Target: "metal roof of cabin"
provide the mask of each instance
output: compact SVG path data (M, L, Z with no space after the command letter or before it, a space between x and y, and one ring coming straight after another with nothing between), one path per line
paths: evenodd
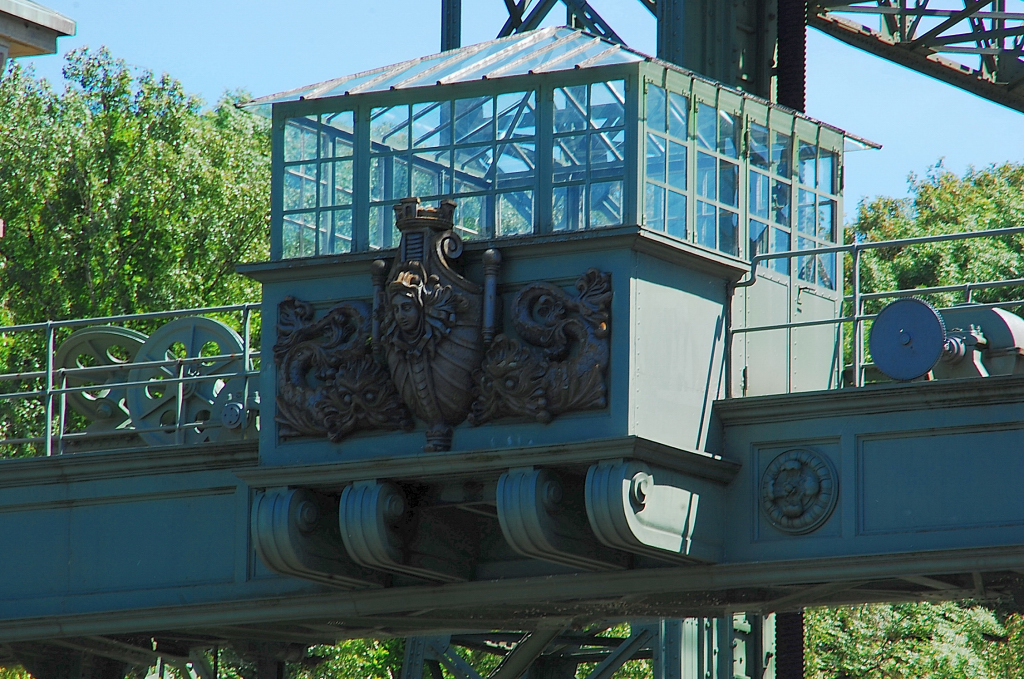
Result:
M407 61L251 100L245 106L259 106L287 101L319 99L347 94L394 90L512 76L643 61L650 58L624 46L563 26L544 28Z

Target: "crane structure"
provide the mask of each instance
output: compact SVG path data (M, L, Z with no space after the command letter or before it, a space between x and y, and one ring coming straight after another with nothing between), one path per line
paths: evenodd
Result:
M1019 607L1024 586L1024 509L1015 486L1024 468L1024 320L1012 313L1023 301L978 302L977 290L1019 289L1020 280L890 291L862 289L861 260L872 248L963 247L970 240L1017 237L1023 227L882 242L845 242L842 220L845 150L866 142L802 112L802 31L860 6L644 1L660 22L657 58L630 49L586 1L567 1L567 26L541 26L555 2L507 1L509 20L496 40L461 46L458 1L445 0L442 52L252 100L243 106L270 119L272 139L270 259L237 266L262 285L262 299L247 304L0 328L0 334L39 351L34 365L3 366L0 400L20 417L18 433L0 440L0 664L20 663L38 679L116 679L145 671L218 679L223 648L251 663L258 679L277 679L312 646L354 637L404 637L403 678L569 679L587 662L590 679L608 679L630 659L650 659L658 678L799 677L804 606L968 598ZM913 57L954 44L947 32L964 18L1001 41L1015 30L1005 8L936 15L923 3L870 6L891 29L883 41ZM986 88L1008 85L1013 62L997 59ZM964 299L940 309L912 297L955 293ZM488 673L459 648L494 656Z

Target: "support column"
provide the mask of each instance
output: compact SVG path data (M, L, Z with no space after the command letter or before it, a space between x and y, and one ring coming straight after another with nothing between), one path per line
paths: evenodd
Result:
M461 46L461 18L462 12L461 8L462 0L441 0L441 52L457 49Z
M778 41L777 74L777 99L778 103L801 112L805 112L806 50L807 0L778 0Z
M804 679L804 636L803 611L798 612L776 613L776 679Z

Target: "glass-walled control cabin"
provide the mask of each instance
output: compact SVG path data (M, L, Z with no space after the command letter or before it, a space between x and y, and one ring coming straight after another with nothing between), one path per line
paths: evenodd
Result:
M746 259L756 253L815 248L836 243L840 232L843 132L625 48L568 28L548 28L420 59L257 100L252 105L273 104L275 144L273 259L287 259L391 248L397 244L392 208L402 197L419 196L428 206L446 198L458 202L457 227L464 239L497 238L635 224L728 255ZM838 273L834 255L807 255L792 262L777 259L768 266L779 273L834 290Z
M513 238L632 226L658 233L711 254L746 260L757 254L801 250L807 255L765 261L760 273L792 290L811 290L822 296L837 315L842 273L837 256L814 251L841 242L843 131L578 30L561 27L543 29L398 64L255 100L249 106L273 106L272 260L286 260L390 249L399 243L392 208L404 197L417 196L428 206L449 198L457 203L456 228L465 241ZM774 322L794 321L804 300L794 296ZM791 385L766 387L768 391L790 390Z

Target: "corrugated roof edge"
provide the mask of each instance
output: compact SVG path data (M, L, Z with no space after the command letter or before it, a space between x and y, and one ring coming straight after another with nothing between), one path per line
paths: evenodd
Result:
M581 35L596 38L609 45L634 55L643 60L651 60L651 57L629 47L612 42L602 37L577 29L570 29L564 26L547 27L470 45L448 52L436 53L316 83L305 85L281 92L260 97L238 104L240 108L258 107L262 105L292 100L288 97L298 98L299 93L315 90L328 91L345 82L362 79L389 71L400 72L426 60L432 60L447 54L456 60L460 51L483 46L489 46L505 42L515 42L540 33L551 33L561 30L573 30Z
M525 36L538 34L542 32L551 33L561 29L574 30L581 35L597 38L608 44L610 48L616 48L636 56L640 60L682 73L713 86L733 92L739 95L785 111L795 116L835 131L861 149L881 149L882 145L795 110L759 96L719 82L680 66L646 54L628 46L611 42L604 38L582 30L565 27L546 27L531 31L463 47L450 52L452 58L458 58L457 53L463 50L519 40ZM251 109L258 114L267 115L268 105L281 101L288 101L287 97L311 90L329 91L344 82L362 79L389 71L400 72L426 60L433 59L448 53L441 52L329 80L311 84L278 93L257 98L236 105L240 108Z

